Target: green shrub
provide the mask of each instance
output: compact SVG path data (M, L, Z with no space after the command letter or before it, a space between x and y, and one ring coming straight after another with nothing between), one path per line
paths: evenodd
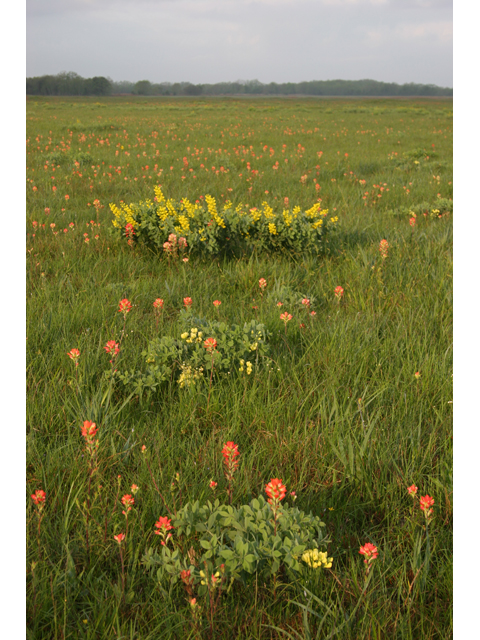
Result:
M307 550L316 549L328 542L323 529L326 525L316 516L308 515L294 506L282 505L279 516L276 521L271 507L262 495L239 507L221 505L218 499L201 506L197 500L194 504L187 503L171 520L173 549L166 542L159 555L151 547L141 560L147 569L154 570L160 583L167 581L176 584L182 571L189 571L193 584L198 585L199 596L207 592L204 578L218 572L224 581L231 584L236 580L246 584L255 573L262 581L271 578L282 568L290 579L294 580L309 570L306 562L302 561L302 556Z
M129 242L138 241L158 251L170 252L171 238L179 236L185 239L190 252L209 255L224 252L243 252L254 247L268 252L287 251L302 254L306 252L319 253L323 246L327 232L337 225L338 217L327 218L328 210L321 210L320 202L315 203L310 209L303 211L298 207L275 212L265 201L260 208L247 208L242 203L235 207L228 201L219 212L214 198L206 194L204 203L190 203L186 198L177 203L170 199L166 200L160 188L155 187L155 202L148 200L128 205L122 203L120 207L109 204L114 216L113 225L119 232L128 238Z

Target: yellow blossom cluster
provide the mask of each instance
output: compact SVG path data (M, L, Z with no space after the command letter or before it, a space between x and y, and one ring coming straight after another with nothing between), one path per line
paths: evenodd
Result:
M245 360L244 359L240 359L240 363L239 372L243 372L246 367L246 371L247 375L251 375L253 368L253 364L249 361L245 362Z
M189 331L191 332L185 332L181 334L181 339L183 339L188 343L192 344L191 343L195 342L199 343L203 341L202 340L203 332L194 327Z
M203 367L196 369L189 365L183 364L181 366L181 371L180 375L178 379L178 383L181 388L189 387L195 384L195 382L203 377Z
M318 201L306 211L297 206L276 212L267 202L262 202L261 207L253 207L240 203L234 207L230 200L220 206L212 195L201 196L194 204L184 197L178 202L166 198L159 186L155 186L155 201L147 200L134 204L109 204L114 217L113 224L117 229L124 229L128 223L139 230L142 241L152 243L160 249L170 234L174 232L185 237L192 251L202 246L210 253L218 252L227 242L252 244L258 242L265 247L277 248L283 244L296 250L304 250L318 245L325 227L329 228L337 222L338 217L333 217L326 221L328 210L322 208Z
M313 549L305 551L302 556L302 560L309 566L314 569L319 568L331 568L332 566L333 558L327 558L327 553L318 551L318 549Z

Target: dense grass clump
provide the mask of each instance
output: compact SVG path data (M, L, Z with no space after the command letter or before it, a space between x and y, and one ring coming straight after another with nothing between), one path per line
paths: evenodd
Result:
M389 101L165 99L37 99L27 101L27 637L32 638L342 638L446 638L452 635L452 116L450 100ZM269 251L269 245L241 246L229 252L165 251L162 243L143 243L116 229L110 206L148 200L159 186L173 201L208 211L201 196L211 195L219 209L265 210L278 218L297 207L306 212L315 203L337 221L316 251Z

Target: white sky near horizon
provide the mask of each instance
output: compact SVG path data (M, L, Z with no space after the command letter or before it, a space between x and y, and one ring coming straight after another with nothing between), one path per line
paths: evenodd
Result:
M453 0L26 0L26 76L30 77L72 71L84 77L105 76L114 80L207 83L257 79L264 83L336 79L355 80L367 78L385 82L434 84L444 87L453 87Z

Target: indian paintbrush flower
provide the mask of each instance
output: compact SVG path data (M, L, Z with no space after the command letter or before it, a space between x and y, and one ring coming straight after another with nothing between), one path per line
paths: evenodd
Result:
M337 286L334 291L335 295L335 297L340 301L344 294L344 289L340 286Z
M126 317L126 314L132 309L132 305L130 301L127 299L122 299L119 303L118 313L123 313L124 317Z
M434 499L428 495L420 496L420 508L424 513L427 523L433 515Z
M154 533L162 537L161 545L165 546L168 541L172 536L172 534L167 532L174 528L171 524L171 520L167 517L160 517L158 521L154 524L157 529Z
M80 356L80 352L78 349L74 348L72 350L66 354L74 361L75 366L78 366L78 360Z
M382 259L386 259L388 256L389 244L387 240L386 239L382 239L379 245L379 249Z
M225 476L228 482L228 486L227 493L229 497L230 504L231 504L233 493L232 485L233 479L234 474L238 467L238 461L236 458L240 455L238 449L238 445L232 441L228 441L223 447L222 454L224 458L225 472Z
M414 498L415 498L417 494L418 488L416 485L412 484L411 486L407 488L408 493Z
M131 509L135 502L134 498L129 494L125 494L121 499L122 504L126 510L122 511L123 515L127 515L127 514Z
M120 349L120 345L113 340L109 340L104 347L104 350L109 354L113 354L113 358L114 357L119 353Z
M212 337L210 337L205 340L203 344L204 348L206 348L208 353L213 354L213 353L216 349L217 345L217 341Z
M163 309L164 304L164 300L160 298L158 298L153 302L153 306L155 310Z
M372 562L378 557L378 551L376 546L371 543L366 543L365 545L360 547L359 553L365 557L364 562L367 566L366 571L367 576L370 570Z
M45 503L46 497L46 492L40 489L36 490L34 494L31 494L31 497L35 505L38 507L38 508L40 512L43 508Z

